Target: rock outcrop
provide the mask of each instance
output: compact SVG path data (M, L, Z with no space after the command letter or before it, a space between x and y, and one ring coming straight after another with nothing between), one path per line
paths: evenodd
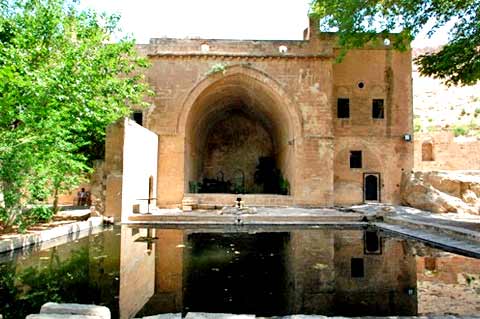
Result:
M413 171L411 172L405 172L402 177L401 192L402 204L424 210L430 211L436 213L445 213L452 212L459 213L480 214L480 171Z

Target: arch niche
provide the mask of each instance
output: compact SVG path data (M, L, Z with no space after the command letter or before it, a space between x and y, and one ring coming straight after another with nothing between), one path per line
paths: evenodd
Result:
M300 128L299 118L279 84L260 71L244 66L233 66L222 72L208 76L194 88L185 102L182 116L179 121L179 131L185 135L185 192L246 193L270 193L285 194L285 182L282 187L270 186L275 175L288 182L288 194L293 194L295 181L295 137L299 136ZM258 181L263 177L264 183Z

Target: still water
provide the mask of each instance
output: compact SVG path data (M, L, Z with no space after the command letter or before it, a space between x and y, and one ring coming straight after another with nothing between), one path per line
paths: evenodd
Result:
M254 314L261 316L275 316L293 314L317 314L346 316L440 314L474 315L480 313L480 260L448 253L378 230L321 228L317 227L287 228L174 228L132 228L122 225L69 243L42 250L34 249L7 255L0 255L0 313L5 318L24 318L27 314L38 312L41 305L49 301L106 305L112 312L112 318L130 318L165 313L207 312Z

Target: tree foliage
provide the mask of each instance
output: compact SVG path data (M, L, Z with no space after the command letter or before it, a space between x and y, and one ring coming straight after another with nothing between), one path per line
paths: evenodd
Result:
M68 189L77 183L80 177L91 169L92 161L102 155L106 126L131 112L130 106L144 105L143 96L149 89L142 79L140 69L147 66L146 60L137 56L133 40L126 38L111 44L111 38L116 30L119 17L114 15L99 15L92 11L80 11L74 2L63 0L5 0L0 7L0 209L0 214L7 225L14 222L28 204L32 204L62 190Z
M371 41L378 41L380 33L385 38L390 38L393 48L405 50L422 29L429 28L427 36L432 36L437 30L451 21L454 23L449 35L449 42L439 52L433 52L419 56L416 61L422 74L442 79L448 84L459 85L474 85L480 78L480 0L331 0L312 0L312 15L320 20L320 28L326 31L334 30L339 32L339 42L343 49L342 56L350 49L360 47Z

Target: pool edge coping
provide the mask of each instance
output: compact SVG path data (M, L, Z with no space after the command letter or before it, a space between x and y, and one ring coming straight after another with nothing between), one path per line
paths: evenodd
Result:
M17 234L10 238L0 240L0 254L19 249L26 248L30 246L35 245L61 237L75 234L95 228L103 225L103 217L91 217L86 221L80 221L64 225L57 226L50 229L40 231L36 233L26 234Z

